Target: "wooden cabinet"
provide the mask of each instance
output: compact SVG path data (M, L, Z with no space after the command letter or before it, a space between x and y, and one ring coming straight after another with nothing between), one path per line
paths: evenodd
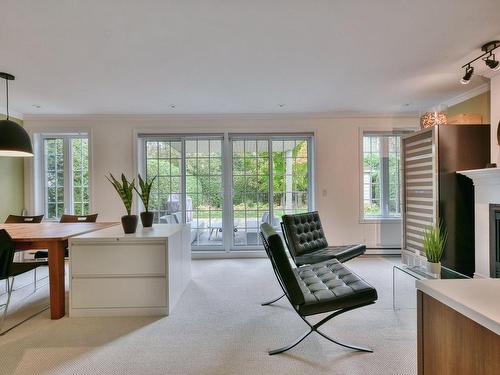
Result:
M443 125L416 132L402 138L401 153L403 216L403 261L406 263L423 260L423 249L422 245L423 233L428 226L441 221L448 231L448 239L442 263L449 268L472 277L474 270L474 190L472 180L462 175L457 175L455 171L484 168L490 160L490 125Z
M500 375L500 301L496 298L500 292L500 284L491 279L487 280L442 280L426 281L417 286L417 357L418 375Z

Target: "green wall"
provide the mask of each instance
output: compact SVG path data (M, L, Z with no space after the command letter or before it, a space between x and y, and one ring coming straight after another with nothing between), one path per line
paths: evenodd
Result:
M12 213L20 215L24 207L24 158L8 157L0 157L0 223L3 223L8 214ZM22 124L22 121L17 119L11 118L12 120ZM4 119L4 115L0 115L0 119Z
M489 91L457 104L448 108L448 116L454 116L462 113L481 114L482 116L482 124L490 124L490 93Z

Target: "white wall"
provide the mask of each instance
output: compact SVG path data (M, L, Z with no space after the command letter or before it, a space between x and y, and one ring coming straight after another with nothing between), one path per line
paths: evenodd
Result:
M241 117L227 116L218 118L210 117L128 116L78 116L76 117L50 117L26 118L24 124L29 133L52 131L90 130L92 161L91 188L93 211L98 212L100 221L117 221L124 212L122 204L105 176L110 173L132 176L136 173L134 160L135 134L141 131L172 132L263 132L315 132L316 152L316 207L320 212L327 237L332 244L365 243L369 247L378 247L382 244L399 246L401 239L401 230L400 223L360 223L360 191L359 129L364 128L384 130L391 130L398 127L408 128L418 126L418 117L378 117L321 119L317 118L286 118ZM32 174L31 161L27 161L26 170L26 206L33 209Z

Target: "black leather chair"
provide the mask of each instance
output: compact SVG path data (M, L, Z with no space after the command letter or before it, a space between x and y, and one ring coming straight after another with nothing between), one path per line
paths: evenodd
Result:
M271 225L266 223L261 225L261 237L279 283L292 306L302 320L309 326L309 330L292 343L282 348L269 351L270 355L281 353L293 348L312 332L316 332L333 343L356 350L368 352L373 350L339 342L318 330L318 328L336 316L352 310L372 304L377 300L377 293L374 288L342 264L335 259L312 265L308 265L296 268L292 268L281 239ZM310 324L305 317L328 312L332 313L315 324Z
M59 223L95 223L97 219L98 214L82 215L71 215L63 214L60 219ZM35 252L34 257L36 259L48 259L48 250L40 250ZM65 250L65 257L68 258L69 256L69 252L67 248Z
M283 215L281 224L286 244L293 259L297 266L308 264L313 264L333 259L337 259L341 262L345 262L365 253L367 247L361 244L334 246L329 245L325 236L318 211L289 215Z
M36 215L32 216L26 215L9 215L4 223L9 224L37 224L42 222L44 215ZM36 268L34 268L34 282L35 291L37 288L37 275ZM39 266L48 265L48 262L40 262L36 265ZM28 262L20 261L22 262L16 262L13 264L17 265L27 263L32 263ZM13 289L15 290L22 289L29 284Z
M2 333L2 329L10 302L13 289L13 285L15 277L30 271L34 270L42 265L36 262L26 263L17 263L13 262L15 247L14 242L6 230L0 228L0 280L5 280L6 283L7 297L6 303L0 305L4 310L0 323L0 335L4 334L28 319L26 319L10 328L10 329ZM36 292L36 283L34 289Z

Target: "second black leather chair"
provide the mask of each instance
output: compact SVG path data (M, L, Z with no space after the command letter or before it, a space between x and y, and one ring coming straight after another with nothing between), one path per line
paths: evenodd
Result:
M308 264L313 264L333 259L337 259L341 262L345 262L365 253L366 249L365 245L360 244L333 246L329 245L325 236L318 211L304 213L282 216L282 228L286 244L293 259L297 266Z

